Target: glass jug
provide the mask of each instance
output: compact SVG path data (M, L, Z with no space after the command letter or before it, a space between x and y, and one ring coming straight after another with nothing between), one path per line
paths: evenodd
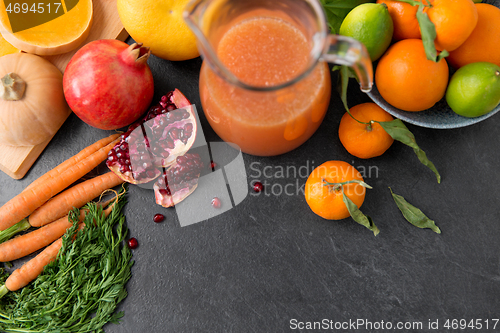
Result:
M331 92L331 77L327 62L354 67L363 92L370 91L373 81L372 64L365 47L355 39L329 34L323 10L318 0L192 0L184 11L184 19L196 36L200 53L203 58L199 84L202 107L207 119L214 130L225 142L237 144L244 153L261 156L274 156L291 151L309 139L321 124L329 104Z

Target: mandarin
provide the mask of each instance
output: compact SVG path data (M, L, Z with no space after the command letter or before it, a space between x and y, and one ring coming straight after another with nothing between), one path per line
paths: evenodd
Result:
M437 63L427 59L422 40L418 39L405 39L392 45L380 59L375 72L375 82L381 96L391 105L402 110L409 111L421 111L430 108L444 96L448 81L449 75L448 66L444 58Z
M377 0L376 3L385 3L387 6L394 25L393 40L398 41L403 39L416 38L421 38L420 30L416 15L419 6L414 6L408 3L392 0Z
M337 184L353 180L363 181L363 178L358 170L351 165L343 161L328 161L315 168L309 176L305 185L305 194L306 202L314 213L328 220L339 220L351 216L343 200L343 196L342 192L359 208L365 200L366 189L362 185L355 183L351 183L340 186L328 185L333 183Z
M384 122L392 121L393 117L375 103L370 102L357 105L350 108L351 115L346 112L341 120L339 128L339 137L342 144L350 154L359 158L366 159L382 155L392 144L394 140L382 127L377 121Z
M446 50L449 52L458 48L469 37L476 25L478 20L478 15L476 7L472 0L430 0L432 7L426 7L424 10L427 14L431 22L435 25L436 33L435 46L438 51Z
M489 62L500 66L500 48L497 46L500 39L500 9L492 5L484 3L475 4L478 14L478 22L471 34L463 44L457 49L451 52L447 60L453 67L458 68L471 63L478 62Z

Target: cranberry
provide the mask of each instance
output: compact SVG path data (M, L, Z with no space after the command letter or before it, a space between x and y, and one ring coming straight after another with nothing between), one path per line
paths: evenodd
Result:
M130 249L134 249L138 247L138 242L136 238L130 238L128 241L128 246Z
M263 189L263 184L260 182L255 182L253 186L253 190L258 193L262 191Z
M155 214L153 218L153 221L157 223L159 223L163 221L164 221L165 217L164 215L160 214Z
M219 208L221 207L221 200L217 197L215 197L213 198L211 203L213 207L218 209Z

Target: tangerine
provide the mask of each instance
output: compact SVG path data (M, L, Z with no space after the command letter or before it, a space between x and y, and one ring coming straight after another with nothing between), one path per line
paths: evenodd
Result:
M437 63L427 59L422 40L418 39L405 39L392 45L380 59L375 72L375 82L381 96L390 104L397 108L407 111L421 111L430 108L444 96L448 82L449 74L447 62L444 58Z
M432 7L425 7L424 12L426 12L431 22L435 25L436 33L435 46L438 51L446 50L449 52L458 48L469 37L476 25L478 20L478 15L476 7L472 0L430 0Z
M465 65L476 62L489 62L500 66L500 49L497 42L500 40L500 9L492 5L484 3L475 4L478 14L478 21L476 26L470 35L464 43L447 57L448 62L455 68L459 68Z
M386 122L394 120L392 116L375 103L370 102L357 105L349 109L352 117L346 112L342 117L339 128L339 137L342 144L349 153L359 158L366 159L382 155L392 144L394 140L382 127L380 124L374 121Z
M363 181L363 178L359 171L351 165L343 161L329 161L322 164L313 170L306 181L305 188L305 194L306 202L314 213L328 220L339 220L351 216L343 200L343 196L342 192L359 208L365 200L366 188L357 183L351 183L343 185L328 185L331 184L337 184L353 180Z
M387 6L394 25L393 40L398 41L403 39L416 38L421 38L420 28L416 16L418 6L414 6L408 3L392 0L377 0L376 3L385 3Z

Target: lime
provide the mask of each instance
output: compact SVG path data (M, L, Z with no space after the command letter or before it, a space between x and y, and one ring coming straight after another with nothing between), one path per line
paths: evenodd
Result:
M477 117L485 114L491 111L500 104L500 66L487 62L477 62L463 66L454 73L449 83L446 94L446 100L451 109L458 114L467 117Z
M383 3L378 4L374 3L365 3L357 6L348 13L341 25L339 32L340 35L351 37L359 41L365 45L372 61L377 60L385 51L391 43L393 32L393 22L389 13L387 6Z

